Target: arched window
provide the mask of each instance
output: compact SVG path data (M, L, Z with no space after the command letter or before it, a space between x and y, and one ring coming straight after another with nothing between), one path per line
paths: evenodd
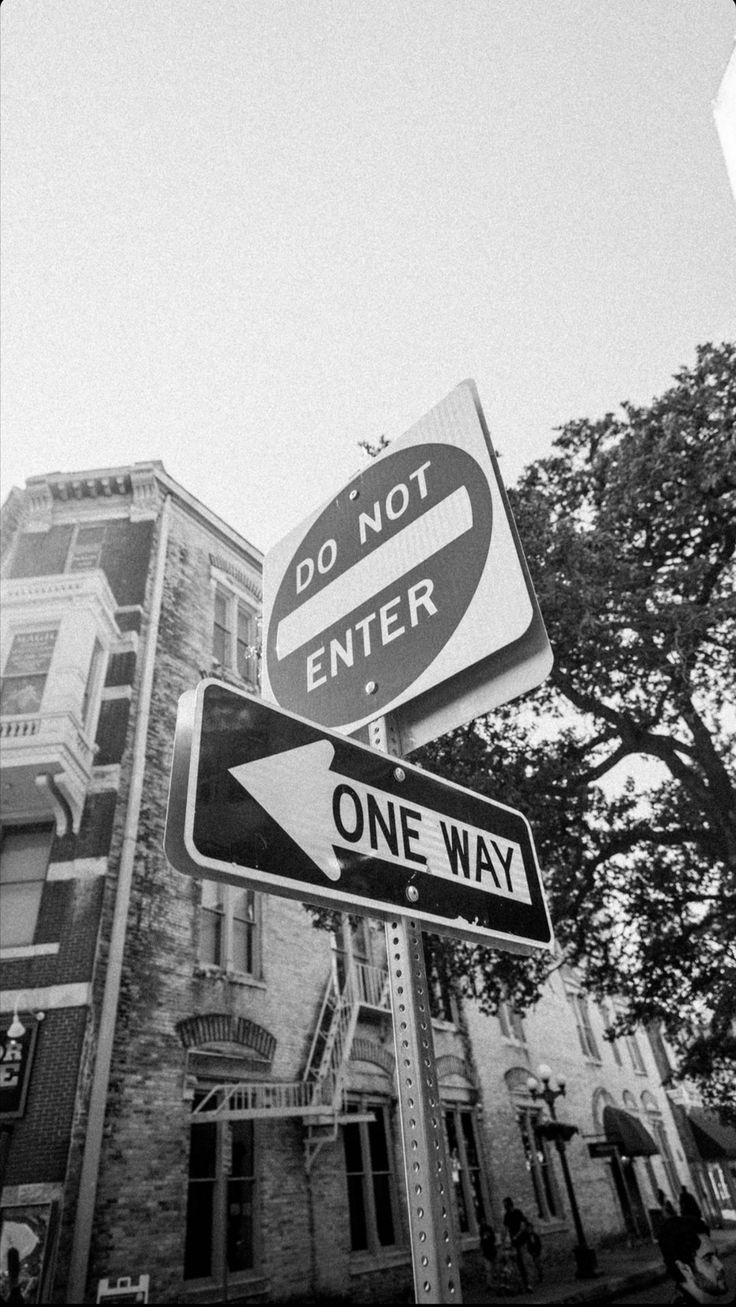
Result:
M248 1019L225 1013L210 1012L185 1018L175 1028L186 1051L186 1092L192 1102L184 1270L184 1279L207 1287L224 1285L255 1269L257 1241L256 1218L259 1209L257 1169L258 1129L254 1120L199 1119L195 1110L216 1086L263 1078L269 1073L277 1041L271 1032ZM216 1106L213 1102L203 1105L207 1108Z
M680 1183L661 1111L656 1101L651 1093L644 1091L642 1095L642 1105L646 1118L646 1124L658 1147L662 1163L673 1198L678 1195Z
M539 1135L538 1128L542 1118L541 1110L531 1099L527 1084L529 1069L517 1067L508 1071L504 1077L515 1106L517 1119L527 1170L529 1174L540 1220L549 1220L562 1217L563 1211L552 1162L549 1141Z
M614 1106L614 1101L610 1093L604 1089L600 1088L595 1091L593 1096L592 1107L592 1113L595 1131L598 1135L604 1133L603 1120L603 1113L604 1109L607 1105Z

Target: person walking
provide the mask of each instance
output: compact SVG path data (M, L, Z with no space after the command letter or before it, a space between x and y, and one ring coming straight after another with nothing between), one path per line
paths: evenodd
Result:
M526 1246L534 1264L536 1274L538 1283L541 1283L543 1279L542 1258L542 1243L539 1234L530 1221L526 1221Z
M485 1265L487 1282L487 1287L491 1290L494 1286L496 1261L497 1257L497 1243L495 1231L488 1222L484 1221L480 1223L480 1246Z
M662 1189L658 1187L657 1194L657 1198L665 1219L675 1217L677 1213L671 1200L667 1197Z
M516 1263L524 1292L530 1292L529 1278L524 1253L528 1235L527 1220L521 1209L516 1206L511 1197L505 1197L504 1202L504 1224L516 1259Z

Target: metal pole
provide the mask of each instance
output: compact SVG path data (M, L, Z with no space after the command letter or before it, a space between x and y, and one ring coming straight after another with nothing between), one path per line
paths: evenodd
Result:
M559 1155L574 1224L579 1245L587 1249L587 1245L580 1217L566 1155L566 1143L561 1137L555 1140ZM551 1089L547 1098L548 1110L553 1121L557 1122L554 1100Z
M435 1062L430 1006L420 921L409 914L397 914L386 926L387 961L390 983L402 1143L416 1303L462 1303L462 1296L451 1206L451 1182L445 1146L440 1095ZM370 725L371 744L399 757L397 748L391 748L387 719L381 718Z
M597 1259L595 1251L587 1243L582 1225L566 1154L566 1143L561 1137L555 1140L559 1155L577 1238L578 1243L574 1251L577 1267L577 1278L592 1278L596 1275ZM556 1122L557 1118L552 1091L548 1091L547 1104L552 1120Z
M570 1206L579 1246L586 1249L588 1247L582 1226L566 1155L566 1147L563 1140L557 1140L556 1143L559 1154Z

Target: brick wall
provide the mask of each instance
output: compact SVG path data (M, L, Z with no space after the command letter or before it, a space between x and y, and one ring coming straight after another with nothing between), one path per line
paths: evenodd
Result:
M50 1010L39 1025L24 1117L12 1124L12 1139L6 1172L3 1183L8 1186L64 1181L76 1092L78 1067L84 1034L86 1011L81 1008L68 1008L56 1011Z

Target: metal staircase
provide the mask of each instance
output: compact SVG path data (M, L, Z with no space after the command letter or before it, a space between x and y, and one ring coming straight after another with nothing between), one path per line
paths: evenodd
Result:
M387 1012L390 1008L388 972L383 968L351 960L342 986L334 965L326 986L302 1079L294 1082L257 1081L217 1084L193 1108L192 1123L272 1118L301 1117L306 1125L305 1147L308 1171L321 1147L336 1138L338 1127L345 1120L373 1119L371 1113L365 1117L344 1111L344 1091L348 1062L361 1009Z

